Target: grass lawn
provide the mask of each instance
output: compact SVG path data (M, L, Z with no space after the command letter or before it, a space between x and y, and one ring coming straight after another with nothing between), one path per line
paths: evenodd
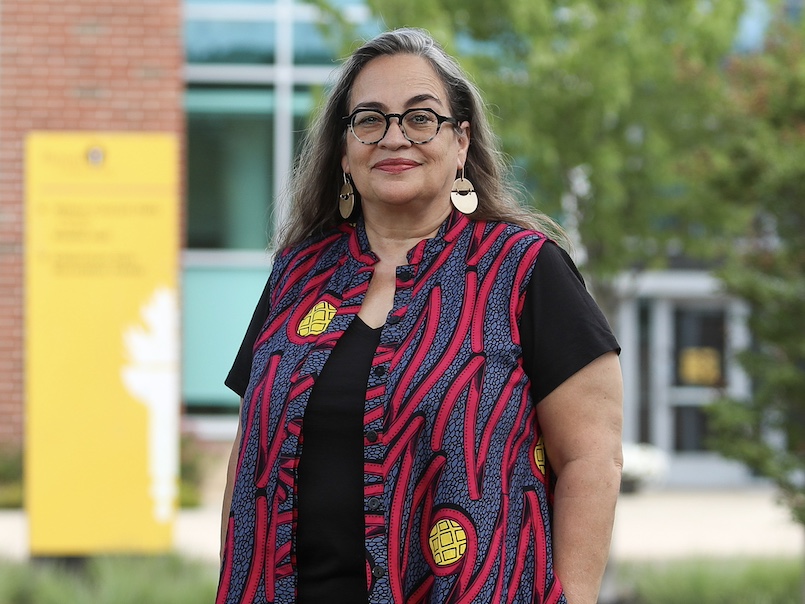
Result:
M803 559L763 560L731 559L725 560L695 559L690 560L656 563L620 563L618 571L620 585L630 597L625 601L631 604L802 604Z
M40 562L29 564L0 561L0 604L213 604L217 581L217 568L175 556L155 557L102 557L90 559L82 564L61 565L53 562ZM618 567L619 583L625 598L620 604L801 604L802 561L797 559L773 560L719 560L703 559L657 563L620 563Z
M25 564L0 561L0 604L210 604L214 601L217 582L217 568L197 562L193 562L174 556L153 557L102 557L89 559L85 563L65 565L49 561Z

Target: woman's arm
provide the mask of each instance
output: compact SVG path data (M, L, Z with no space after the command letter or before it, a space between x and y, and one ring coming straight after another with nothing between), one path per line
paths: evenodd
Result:
M622 429L622 380L617 353L611 352L601 356L570 377L537 405L537 412L548 459L557 476L555 491L552 534L554 569L563 586L569 604L595 604L608 557L622 465L621 435Z
M243 399L241 398L238 416L238 425L236 434L229 457L227 468L226 484L223 496L221 526L220 559L223 560L224 551L226 542L226 536L230 513L239 451L239 446L241 438L241 424L240 420L243 403Z

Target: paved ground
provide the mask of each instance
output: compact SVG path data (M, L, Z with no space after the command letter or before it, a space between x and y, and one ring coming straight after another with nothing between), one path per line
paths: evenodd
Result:
M786 509L776 504L773 492L764 488L739 491L652 491L623 495L619 503L612 549L613 559L620 560L666 559L697 556L796 556L805 553L805 532L791 520ZM180 553L213 562L217 559L219 513L216 502L210 501L201 508L181 512L175 524L175 547ZM0 512L0 557L22 559L27 557L27 528L25 514L19 511Z
M615 559L666 559L697 556L790 556L803 555L805 544L805 530L794 522L786 508L778 504L773 491L766 488L736 491L653 491L621 496L618 506L612 550Z

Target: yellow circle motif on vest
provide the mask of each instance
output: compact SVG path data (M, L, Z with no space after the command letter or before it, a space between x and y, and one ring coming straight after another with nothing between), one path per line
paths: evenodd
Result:
M546 469L546 457L544 445L542 436L540 437L535 447L534 452L534 458L537 466L544 476L545 475Z
M303 337L311 335L318 335L324 332L335 315L337 310L327 302L322 301L316 304L300 322L297 331L298 335Z
M429 543L436 565L441 566L447 566L452 564L459 560L464 554L466 550L467 542L466 532L459 523L451 519L441 519L432 528L429 535Z

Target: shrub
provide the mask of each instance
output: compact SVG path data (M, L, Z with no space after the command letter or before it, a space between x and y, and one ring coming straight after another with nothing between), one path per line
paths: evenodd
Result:
M636 604L747 604L801 604L802 560L758 560L736 559L722 560L702 559L656 563L621 563L619 572L621 583L631 595L629 602Z
M201 486L203 481L204 459L204 453L198 441L190 435L183 435L180 442L180 466L179 505L183 508L190 508L199 506L201 502ZM23 454L21 448L0 448L0 509L14 509L23 507Z
M65 565L52 561L23 564L0 563L0 602L7 604L193 604L214 601L218 572L210 566L172 556L142 557L110 557L90 558L85 565Z
M179 495L179 507L184 508L198 507L201 503L202 497L202 487L204 476L204 468L205 456L200 443L197 438L189 434L182 434L180 442L180 472Z
M23 458L22 449L17 447L13 448L5 447L7 448L0 448L0 508L22 508L23 496Z

